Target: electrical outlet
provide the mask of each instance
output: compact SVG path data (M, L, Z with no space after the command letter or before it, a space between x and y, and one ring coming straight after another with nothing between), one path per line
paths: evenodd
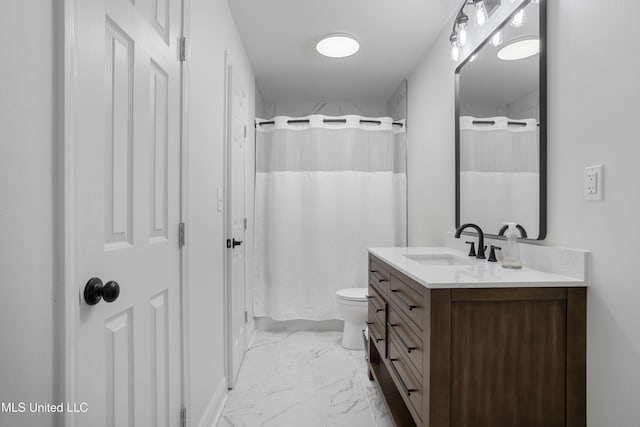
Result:
M597 165L595 166L586 167L584 173L584 200L603 200L603 165Z

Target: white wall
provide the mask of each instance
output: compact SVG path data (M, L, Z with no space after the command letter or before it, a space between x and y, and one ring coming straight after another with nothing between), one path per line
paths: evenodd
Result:
M588 292L588 342L587 361L588 423L592 426L637 426L640 413L637 397L640 393L640 312L638 305L640 294L636 270L639 233L636 225L640 212L640 191L636 188L640 178L640 139L635 128L640 112L637 96L640 92L640 80L637 76L640 52L631 41L640 39L640 26L619 24L625 16L640 16L640 3L630 0L603 3L595 0L549 1L548 14L548 101L549 133L548 238L543 244L592 250L592 286ZM409 78L408 136L409 164L409 233L411 245L438 245L443 243L443 233L454 229L454 64L450 61L448 38L451 24L447 24L438 39ZM582 194L583 167L600 163L605 164L605 200L601 202L584 202Z
M255 107L256 117L260 118L264 118L265 111L264 108L264 103L258 87L256 87L255 96Z
M387 108L389 116L396 120L401 120L407 118L407 97L408 93L407 88L407 81L403 80L389 100L387 102Z
M234 68L248 94L249 118L254 116L254 77L226 1L222 0L191 0L190 43L189 110L189 182L187 234L190 259L188 270L189 279L190 329L190 366L191 376L190 399L190 424L194 426L210 421L220 403L218 391L221 384L226 388L225 368L224 269L223 257L226 250L223 217L223 212L218 212L216 204L216 189L223 190L224 175L225 51L229 51L234 63Z
M61 42L57 33L60 14L54 8L55 0L26 0L6 3L0 15L0 32L2 65L0 69L0 186L0 288L3 294L0 303L0 402L55 402L59 400L61 382L59 352L56 337L62 326L56 312L58 298L61 293L57 254L60 240L56 232L60 217L55 188L60 171L56 168L57 156L61 150L59 105L60 72ZM51 414L0 414L0 424L14 426L55 425L56 416Z
M270 103L264 104L264 112L267 118L271 118L277 116L301 117L313 114L320 114L332 116L351 115L360 115L368 117L384 117L388 115L387 105L386 101L312 101L303 102L288 102Z
M640 418L640 370L638 366L640 359L640 290L637 271L638 231L637 222L640 215L640 192L637 187L640 180L640 139L637 127L640 108L636 98L640 92L638 69L640 65L640 49L628 47L619 40L639 40L640 28L636 26L618 25L620 17L640 16L640 2L629 0L603 3L593 0L567 0L559 2L549 2L549 204L548 244L592 249L592 287L588 294L588 421L591 426L617 425L624 426L638 425ZM605 199L601 202L584 202L582 195L583 167L600 163L605 165Z

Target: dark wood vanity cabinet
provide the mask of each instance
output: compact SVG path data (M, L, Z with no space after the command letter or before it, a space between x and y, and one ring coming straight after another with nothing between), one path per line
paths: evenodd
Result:
M586 288L547 287L537 288L427 289L370 253L369 264L369 377L376 381L384 397L391 416L397 426L466 427L504 426L575 427L586 425Z

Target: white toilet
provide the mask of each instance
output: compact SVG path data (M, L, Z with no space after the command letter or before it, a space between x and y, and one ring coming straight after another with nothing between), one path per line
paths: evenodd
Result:
M336 292L337 309L339 313L344 319L344 326L342 344L346 349L360 350L364 350L364 342L362 336L362 330L366 328L366 324L368 312L367 305L367 288L346 288Z

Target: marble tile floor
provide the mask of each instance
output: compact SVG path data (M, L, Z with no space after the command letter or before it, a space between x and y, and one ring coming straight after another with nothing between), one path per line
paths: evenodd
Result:
M369 381L364 351L345 350L340 344L341 331L258 331L251 347L246 353L235 387L231 391L217 427L256 427L260 426L289 427L389 427L393 426L376 385Z

